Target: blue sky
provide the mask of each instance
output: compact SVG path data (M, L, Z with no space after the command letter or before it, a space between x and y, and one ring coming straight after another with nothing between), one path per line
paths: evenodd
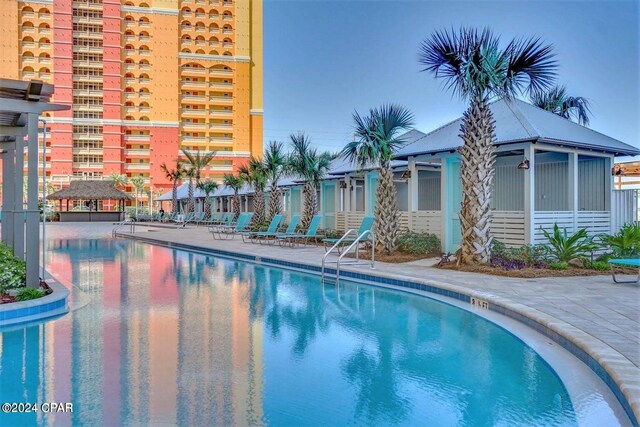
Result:
M417 56L419 44L435 30L461 26L490 27L506 41L514 37L537 36L552 44L560 65L558 82L566 84L571 94L588 98L592 108L592 128L629 144L640 147L639 20L639 2L635 1L376 1L286 1L264 0L264 110L265 141L274 140L286 141L291 132L305 130L320 149L339 150L352 136L351 114L356 109L365 113L368 108L388 102L401 103L415 114L417 130L428 131L460 116L466 104L443 89L442 83L429 74L420 71Z

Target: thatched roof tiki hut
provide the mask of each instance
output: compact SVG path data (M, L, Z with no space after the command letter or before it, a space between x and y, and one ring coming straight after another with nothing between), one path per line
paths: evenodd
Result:
M116 188L114 181L100 181L83 180L79 181L72 181L69 187L53 193L48 196L48 200L60 200L58 212L61 222L82 221L120 221L124 219L124 202L133 199L128 194ZM116 210L107 210L103 209L104 201L109 201L108 206L111 206L111 201L118 201L115 205ZM69 201L80 201L85 202L73 210L69 209ZM66 210L62 211L62 201L66 200Z

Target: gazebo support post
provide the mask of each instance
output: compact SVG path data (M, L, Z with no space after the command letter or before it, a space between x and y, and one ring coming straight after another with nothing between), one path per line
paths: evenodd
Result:
M28 115L28 121L27 125L28 131L28 169L29 171L27 185L27 210L26 233L26 286L35 288L39 287L39 264L40 260L39 241L39 220L38 197L38 182L39 178L38 173L38 116L35 112Z
M14 194L14 181L15 143L2 143L2 147L6 152L2 156L3 161L2 188L3 191L2 220L6 227L1 227L2 238L2 242L12 248L14 239L13 230L14 206L15 205Z

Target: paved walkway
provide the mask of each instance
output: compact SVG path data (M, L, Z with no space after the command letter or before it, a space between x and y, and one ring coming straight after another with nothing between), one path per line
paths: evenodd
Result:
M504 305L540 322L568 338L591 355L607 370L617 383L631 405L637 418L640 418L640 289L637 285L613 284L611 276L517 279L428 268L424 260L410 263L396 264L377 262L375 270L370 270L368 266L350 266L344 270L364 271L378 275L421 280L434 285L477 296ZM136 226L135 235L171 242L281 259L313 265L320 265L324 251L321 247L307 246L293 248L242 243L241 239L223 241L213 240L204 227L192 227L183 229Z

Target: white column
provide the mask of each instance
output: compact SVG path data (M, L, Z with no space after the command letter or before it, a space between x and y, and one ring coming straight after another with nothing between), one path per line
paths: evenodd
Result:
M351 210L351 186L352 184L351 179L348 175L344 177L345 186L346 186L344 190L343 189L344 198L342 210L346 212Z
M578 217L579 204L578 199L579 195L578 186L578 154L574 152L568 152L568 209L572 212L573 224L573 232L577 231L578 221L577 215Z
M15 163L15 142L0 144L0 147L7 152L2 155L2 165L3 169L2 178L2 192L3 196L2 215L2 223L6 225L0 228L3 243L7 244L9 247L13 247L13 234L14 200L15 191L14 190L14 181L15 175L14 171Z
M447 249L447 240L449 236L450 232L448 229L449 222L448 213L448 203L449 203L447 195L447 174L448 170L446 158L442 158L440 162L441 184L441 207L440 211L441 219L440 217L441 225L441 248L445 253Z
M39 242L39 227L38 188L38 115L32 112L28 117L28 188L26 238L26 285L29 287L39 287L39 263L40 259Z
M419 209L419 177L417 169L415 160L410 160L408 164L408 169L410 173L410 177L408 181L408 198L409 196L408 208L409 212L418 211Z
M24 209L23 205L24 187L24 141L22 136L18 136L16 139L14 178L14 216L13 221L14 251L14 256L20 259L25 259L24 248Z
M605 175L605 208L609 213L609 233L616 231L618 231L613 229L613 214L614 216L613 207L613 195L612 193L614 189L614 176L610 173L614 165L615 158L611 156L605 159L605 167L604 171Z
M529 159L529 169L524 170L524 231L525 235L524 238L525 244L533 244L535 239L535 147L531 144L527 144L524 149L524 158Z

